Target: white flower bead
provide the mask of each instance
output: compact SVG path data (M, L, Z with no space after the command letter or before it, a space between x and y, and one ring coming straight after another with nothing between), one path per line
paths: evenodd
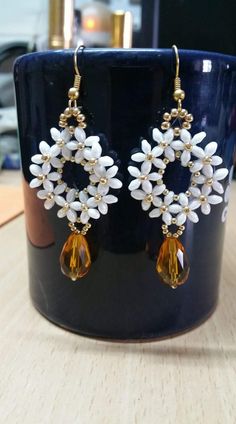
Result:
M97 184L98 182L98 192L102 195L106 195L108 192L110 188L117 189L121 188L122 184L120 180L113 177L117 174L118 170L118 167L114 165L106 170L105 168L101 166L95 168L95 173L89 176L90 180L90 181Z

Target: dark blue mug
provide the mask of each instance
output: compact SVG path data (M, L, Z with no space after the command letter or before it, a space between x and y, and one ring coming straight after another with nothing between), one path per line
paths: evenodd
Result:
M191 268L188 281L175 290L160 282L155 267L158 250L163 240L161 219L150 219L137 201L131 198L128 188L130 177L127 170L132 150L139 145L140 137L150 138L150 127L161 125L163 113L175 106L172 96L175 71L175 58L172 50L132 49L86 49L78 58L82 76L81 101L89 122L88 130L98 133L119 161L123 185L118 196L119 201L110 208L108 215L94 222L88 236L93 264L88 274L77 282L72 282L61 273L59 262L60 251L69 233L67 223L57 218L55 210L46 211L29 184L32 177L29 170L32 155L37 154L40 140L52 143L50 128L58 125L58 117L67 105L67 91L73 84L73 51L53 51L29 54L19 58L15 65L15 80L25 199L26 226L28 238L29 279L31 298L36 308L51 321L63 327L81 334L100 338L134 340L156 339L183 332L203 322L214 310L217 304L224 233L225 203L218 204L208 216L201 215L199 224L187 225L181 240L188 254ZM218 153L223 159L223 166L232 168L236 123L236 58L215 53L188 51L180 51L180 75L186 96L183 106L194 115L192 134L204 130L207 134L202 146L213 140L218 143ZM186 190L189 184L190 172L180 173L174 166L165 178L166 185L177 193ZM224 182L224 189L228 185L230 176Z

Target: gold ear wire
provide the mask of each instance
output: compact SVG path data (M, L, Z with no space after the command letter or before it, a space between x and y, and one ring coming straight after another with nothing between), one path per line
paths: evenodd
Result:
M181 80L179 76L179 73L180 63L178 50L176 45L173 45L172 48L174 51L176 59L176 73L174 81L174 90L173 97L176 102L177 100L178 107L178 111L181 111L182 107L182 99L183 101L185 97L185 93L184 90L181 89Z

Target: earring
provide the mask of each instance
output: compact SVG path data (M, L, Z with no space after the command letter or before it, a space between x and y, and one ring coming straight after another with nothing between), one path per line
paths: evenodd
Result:
M51 209L55 204L60 207L57 213L58 218L67 218L69 226L72 232L63 246L60 257L61 270L68 277L74 281L86 275L91 265L91 257L86 235L91 226L90 219L99 219L101 215L107 214L109 205L118 201L117 197L110 193L110 189L119 189L122 185L121 181L115 177L119 169L114 163L113 157L106 155L102 155L103 151L99 136L93 135L88 136L85 131L86 125L85 116L82 112L82 106L78 106L77 101L79 97L81 78L77 62L77 55L80 47L77 47L74 54L74 67L75 71L73 87L68 90L68 105L59 118L59 126L62 130L51 128L50 132L54 144L41 141L39 145L40 153L32 156L30 170L34 177L30 184L31 188L43 187L37 193L38 198L44 200L45 209ZM64 166L69 162L79 165L88 174L89 182L85 188L79 189L74 182L71 188L63 179Z
M162 132L157 128L153 128L152 135L154 145L143 139L141 143L141 152L135 153L131 156L132 161L140 163L141 169L135 166L129 166L128 170L133 179L128 186L133 198L140 201L143 210L148 211L150 218L161 218L163 222L162 231L165 238L160 248L156 265L156 270L161 280L173 288L176 288L187 280L190 268L185 249L179 239L185 229L185 222L197 223L199 219L197 212L199 208L203 214L208 215L211 211L211 206L222 202L222 197L215 193L223 194L224 189L220 182L229 174L226 168L214 169L223 162L222 158L215 154L217 147L217 142L209 142L204 149L198 146L207 135L203 131L193 135L189 132L194 116L181 107L186 94L181 88L181 81L179 77L179 57L177 47L172 45L176 59L176 75L174 81L174 90L173 97L177 104L177 108L173 108L170 113L165 112L163 116L164 120L161 125ZM185 192L175 193L167 188L163 180L164 175L168 164L180 160L180 165L190 171L190 185ZM178 227L173 233L170 227Z

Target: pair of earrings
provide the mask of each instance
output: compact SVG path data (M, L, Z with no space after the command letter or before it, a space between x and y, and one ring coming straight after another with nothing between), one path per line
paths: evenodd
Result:
M222 202L223 187L220 181L226 177L229 171L225 168L214 169L223 162L221 157L216 155L217 142L209 142L204 149L198 146L206 136L206 132L200 132L192 136L189 131L194 117L181 107L185 96L179 75L179 57L177 47L173 46L176 59L176 72L173 97L177 104L176 108L164 113L161 128L163 132L155 127L152 132L152 143L142 139L140 151L131 155L132 165L127 168L133 178L128 187L133 198L140 201L142 209L147 212L150 218L161 218L163 222L162 231L165 237L158 254L156 269L162 281L175 289L187 280L190 268L185 250L179 239L185 229L184 223L188 220L196 224L199 220L197 212L199 208L203 214L208 215L211 211L211 205ZM44 200L44 208L51 209L55 204L60 207L57 213L58 218L67 218L71 233L64 245L60 257L61 270L67 276L75 281L87 274L91 265L91 257L86 235L91 226L90 219L97 219L108 213L108 205L116 203L119 199L112 193L122 187L122 183L117 177L118 167L111 156L104 154L99 136L95 135L87 136L85 131L86 127L86 119L78 102L81 77L77 62L78 47L74 54L74 65L75 73L73 87L68 90L68 105L59 118L59 126L62 130L54 128L50 131L54 144L50 145L42 140L39 145L40 153L32 156L30 170L34 177L30 184L31 188L44 188L37 191L38 198ZM182 166L189 169L191 175L189 188L185 192L175 193L167 188L163 180L167 165L177 160ZM70 188L63 179L63 168L68 161L80 165L89 176L89 184L80 190L75 186Z

